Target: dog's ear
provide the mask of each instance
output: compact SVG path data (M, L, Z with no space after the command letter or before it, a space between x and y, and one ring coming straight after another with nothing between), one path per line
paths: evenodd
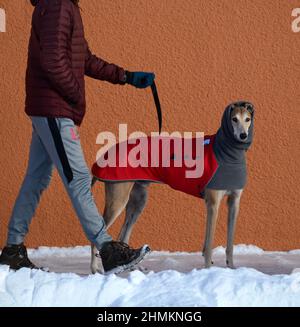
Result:
M248 110L251 115L255 114L254 113L254 106L250 103L245 103L245 106L244 107Z
M232 103L229 107L230 112L232 112L232 110L236 107L235 103Z

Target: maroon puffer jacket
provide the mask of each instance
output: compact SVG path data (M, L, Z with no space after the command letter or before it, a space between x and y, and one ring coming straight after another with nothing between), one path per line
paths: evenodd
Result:
M123 69L113 64L108 63L92 54L85 39L83 25L79 7L70 0L30 0L35 7L32 20L32 27L28 53L28 63L26 75L26 101L25 110L28 115L33 116L56 117L64 117L72 119L77 125L81 124L85 111L85 90L84 75L116 84L124 84L125 73Z

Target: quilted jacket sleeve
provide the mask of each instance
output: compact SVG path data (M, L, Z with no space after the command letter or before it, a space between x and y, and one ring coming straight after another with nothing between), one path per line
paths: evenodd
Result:
M67 45L71 37L73 20L73 13L70 1L58 0L60 1L50 1L46 9L42 14L39 34L41 51L41 57L40 59L42 68L53 86L67 101L75 104L79 102L81 96L79 84L71 68L70 60L67 55Z
M114 64L110 64L103 60L92 54L87 43L86 44L86 49L85 70L85 74L90 77L96 79L100 80L107 81L113 84L124 84L125 73L124 69Z

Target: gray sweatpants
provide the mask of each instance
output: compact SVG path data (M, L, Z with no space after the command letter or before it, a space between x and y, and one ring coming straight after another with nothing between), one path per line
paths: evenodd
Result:
M62 180L86 235L88 239L100 249L102 244L113 239L107 234L105 223L103 218L99 213L95 204L91 191L91 178L90 173L85 161L76 127L71 119L65 118L57 118L31 117L33 129L30 149L29 160L27 171L13 210L9 225L7 244L19 244L23 242L25 237L28 232L31 221L39 202L42 192L49 185L53 168L55 166Z

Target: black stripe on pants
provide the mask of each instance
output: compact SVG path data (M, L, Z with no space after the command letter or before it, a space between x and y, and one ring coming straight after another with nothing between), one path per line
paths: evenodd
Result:
M69 184L73 179L73 173L65 150L60 132L55 118L47 118L48 123L55 145L56 149L62 165L64 174Z

